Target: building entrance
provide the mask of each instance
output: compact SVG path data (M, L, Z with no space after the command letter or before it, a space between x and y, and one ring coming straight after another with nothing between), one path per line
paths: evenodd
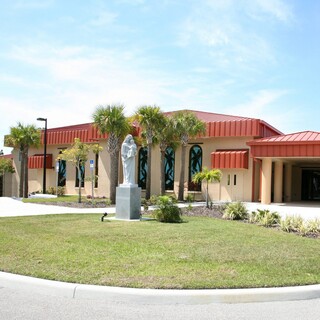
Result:
M302 179L301 198L303 200L315 200L320 201L320 168L316 169L306 169L302 170Z

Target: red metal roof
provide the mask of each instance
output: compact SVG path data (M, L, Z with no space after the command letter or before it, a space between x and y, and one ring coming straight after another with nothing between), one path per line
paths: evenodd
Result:
M0 155L0 159L3 158L9 159L13 159L13 155L12 154L9 154L5 155Z
M88 143L92 143L100 139L106 139L108 134L103 134L103 135L99 133L97 128L91 123L84 123L86 124L81 124L69 126L55 128L47 129L47 145L58 144L72 144L75 138L80 138L81 142ZM44 138L44 130L42 130L41 135L41 140L43 144Z
M320 157L320 133L312 131L305 131L301 132L259 139L247 142L247 145L251 146L251 156L256 157Z
M206 137L243 137L247 136L260 137L267 137L281 134L283 133L275 128L264 121L259 119L237 116L227 115L215 113L206 112L191 110L185 109L187 110L182 110L170 112L166 112L165 114L170 115L174 113L181 112L193 112L198 118L206 123Z
M228 115L223 114L206 112L193 110L185 109L186 110L181 110L169 112L165 112L165 114L169 115L174 113L181 112L190 112L194 113L197 117L199 119L205 122L210 122L227 121L231 121L253 119L251 118L238 116Z
M193 112L198 118L206 123L206 132L205 137L267 137L281 134L282 133L265 122L259 119L236 116L226 115L216 113L188 110L183 111ZM81 124L47 129L47 145L66 144L72 144L75 138L79 138L83 142L88 143L92 143L101 139L106 139L108 135L106 134L100 134L97 128L91 123ZM139 128L135 128L134 135L139 135ZM44 130L42 130L42 144L44 140ZM167 116L175 112L166 112Z
M43 168L44 164L44 155L42 154L35 154L37 155L29 156L28 159L28 168L31 169L38 169ZM52 169L53 158L52 154L47 154L46 157L46 168L48 169Z
M223 169L248 169L248 150L219 150L221 151L216 151L211 153L211 164L212 168Z
M270 145L273 144L285 144L289 143L293 144L298 143L320 143L320 132L308 131L302 131L304 132L300 132L284 135L273 136L265 138L255 140L247 143L249 145L255 145L260 144L258 145L266 144Z

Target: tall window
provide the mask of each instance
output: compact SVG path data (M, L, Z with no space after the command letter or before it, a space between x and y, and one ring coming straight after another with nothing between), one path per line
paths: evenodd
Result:
M195 145L191 147L189 155L189 177L188 190L191 191L201 191L201 183L193 183L192 180L193 175L201 171L202 165L202 149L199 145Z
M59 164L58 179L58 186L60 187L64 187L66 184L66 160L59 160ZM62 154L62 151L60 151L59 154Z
M80 169L81 181L81 185L82 189L84 187L85 171L85 166L82 164L80 164ZM75 187L79 187L79 171L77 167L76 168L76 182Z
M174 177L175 157L175 153L172 147L167 147L165 153L165 190L173 190L174 188Z
M139 152L138 175L138 186L142 188L142 189L146 189L146 181L148 170L147 164L148 154L147 149L145 146L144 148L140 148Z

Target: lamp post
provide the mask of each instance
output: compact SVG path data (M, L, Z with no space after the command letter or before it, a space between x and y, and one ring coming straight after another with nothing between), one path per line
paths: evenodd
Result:
M43 194L46 194L46 166L47 148L47 118L37 118L38 121L43 121L45 122L44 137L44 153L43 170Z

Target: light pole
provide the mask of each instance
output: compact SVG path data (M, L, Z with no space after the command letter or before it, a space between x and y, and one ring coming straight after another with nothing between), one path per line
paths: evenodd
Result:
M46 194L46 166L47 148L47 118L37 118L38 121L43 121L45 122L44 137L44 153L43 170L43 194Z

